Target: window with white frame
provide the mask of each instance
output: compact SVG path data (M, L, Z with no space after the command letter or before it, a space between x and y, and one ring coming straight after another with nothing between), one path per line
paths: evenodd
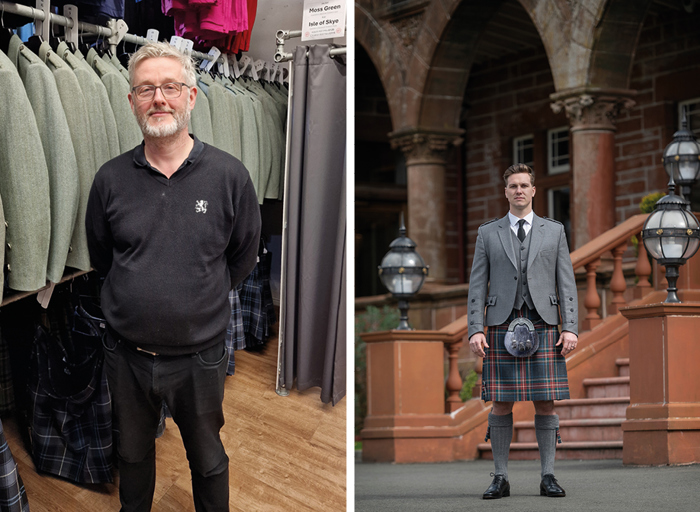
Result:
M547 131L548 174L557 174L567 172L570 170L569 130L568 126L549 130Z
M685 110L687 121L687 127L694 133L696 137L700 137L700 98L696 98L689 100L679 102L678 109L678 128L682 128L683 111Z
M534 165L534 138L532 134L529 134L513 138L513 164L523 163L531 167Z

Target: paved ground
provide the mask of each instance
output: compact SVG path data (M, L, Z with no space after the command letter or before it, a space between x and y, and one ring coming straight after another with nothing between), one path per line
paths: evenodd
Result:
M539 497L540 461L511 461L509 465L510 497L497 500L482 501L481 496L492 480L493 462L477 460L464 462L398 465L394 464L356 463L355 468L355 512L430 512L511 510L521 512L574 511L597 512L643 512L648 511L671 512L700 512L700 465L665 467L624 467L621 460L581 461L556 461L555 475L568 494L564 499Z

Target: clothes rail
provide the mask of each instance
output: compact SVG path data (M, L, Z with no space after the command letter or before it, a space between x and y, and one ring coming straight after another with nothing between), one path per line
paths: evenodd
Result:
M108 42L114 46L123 40L127 42L143 46L147 44L151 41L143 37L127 33L120 38L116 27L116 23L124 21L122 20L110 20L115 22L115 28L102 26L83 22L78 22L78 31L85 33L94 34L107 39L118 37L118 39ZM37 8L0 0L0 12L5 12L10 14L14 14L41 21L46 21L46 16L45 12ZM74 27L74 21L70 18L52 13L49 13L49 23L66 27L70 29ZM196 51L191 51L190 56L204 60L212 60L210 55ZM219 57L216 62L224 63L224 57Z
M284 52L285 41L294 38L301 37L303 31L299 30L289 31L291 30L278 30L276 34L276 40L277 46L274 58L276 63L289 61L293 59L293 54ZM341 48L334 48L330 50L330 55L333 56L342 55L346 54L347 49L345 47ZM308 57L308 50L307 55Z

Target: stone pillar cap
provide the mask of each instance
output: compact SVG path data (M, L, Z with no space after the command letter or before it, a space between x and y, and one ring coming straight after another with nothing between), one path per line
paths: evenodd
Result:
M601 96L626 98L631 99L637 95L637 91L629 89L618 89L587 86L581 86L569 89L550 94L550 100L557 101L579 96L587 95L599 97Z

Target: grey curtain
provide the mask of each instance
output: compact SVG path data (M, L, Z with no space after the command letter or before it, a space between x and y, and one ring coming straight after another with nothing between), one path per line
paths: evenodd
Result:
M345 259L346 233L345 185L346 127L346 66L344 60L330 57L328 46L320 45L307 48L299 45L294 52L289 162L285 203L287 221L281 303L282 335L280 351L280 386L291 389L295 380L298 391L321 386L321 401L335 405L346 393L346 306Z

